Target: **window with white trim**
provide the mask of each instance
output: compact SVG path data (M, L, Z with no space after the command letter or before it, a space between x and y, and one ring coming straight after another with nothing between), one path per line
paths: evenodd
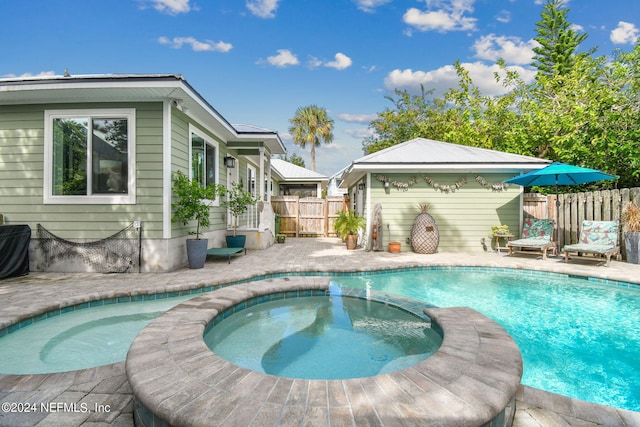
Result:
M189 130L190 138L190 150L191 168L190 170L191 178L199 182L203 187L212 184L219 184L218 158L219 152L217 143L209 138L192 126L191 125Z
M102 110L45 110L45 126L44 203L57 204L135 204L135 109L104 109Z

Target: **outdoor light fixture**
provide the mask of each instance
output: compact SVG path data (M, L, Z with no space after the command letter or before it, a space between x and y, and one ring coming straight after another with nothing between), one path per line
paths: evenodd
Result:
M388 181L384 181L384 188L389 188L390 184L390 182Z
M359 183L358 186L358 190L363 191L365 188L365 184L363 183Z
M235 158L230 156L226 156L223 160L224 160L224 165L228 168L235 168L235 163L236 159Z

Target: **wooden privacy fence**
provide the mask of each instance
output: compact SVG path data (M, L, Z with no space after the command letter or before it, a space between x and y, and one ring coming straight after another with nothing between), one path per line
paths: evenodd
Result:
M590 192L563 194L558 194L559 210L557 229L557 239L560 249L566 244L577 243L581 225L583 220L620 221L622 209L630 200L640 204L640 188L605 190ZM546 218L556 219L556 194L546 196L534 193L525 193L523 201L523 213L525 218L530 217L541 219ZM618 242L623 246L624 242L620 234ZM622 223L619 231L622 231ZM621 251L624 255L624 247Z
M312 236L324 236L335 235L335 231L333 226L338 212L343 210L344 200L342 196L332 196L324 199L314 197L300 198L297 196L272 196L271 203L274 213L280 215L280 226L279 230L281 234L298 237L303 235Z

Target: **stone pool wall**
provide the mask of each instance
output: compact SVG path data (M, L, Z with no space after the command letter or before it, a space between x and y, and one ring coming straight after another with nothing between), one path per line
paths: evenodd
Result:
M216 316L246 301L275 293L289 292L301 296L330 288L327 277L295 277L243 284L227 287L182 303L157 319L141 332L130 348L126 363L126 372L134 394L134 417L137 426L158 426L183 425L196 426L225 425L260 426L271 425L432 425L511 426L513 405L522 374L522 360L516 344L504 330L491 320L470 308L424 308L426 304L379 293L368 294L373 299L401 306L410 311L423 310L443 335L443 344L434 355L410 368L372 377L342 380L309 380L278 377L244 369L222 359L208 349L203 339L205 328Z

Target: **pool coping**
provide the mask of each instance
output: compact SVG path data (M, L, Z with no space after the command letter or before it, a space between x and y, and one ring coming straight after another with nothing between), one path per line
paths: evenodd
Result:
M134 395L134 414L136 425L246 425L287 424L294 420L303 420L311 425L348 424L394 425L399 424L482 425L491 426L504 425L505 419L511 417L522 374L522 361L518 347L504 329L483 315L467 307L447 308L427 308L423 311L443 330L443 343L435 354L410 368L371 377L342 380L305 380L276 377L242 368L220 358L205 345L203 335L207 324L220 313L249 299L274 293L329 289L328 277L305 277L266 280L222 288L180 304L148 325L137 337L130 348L125 364L127 376Z

